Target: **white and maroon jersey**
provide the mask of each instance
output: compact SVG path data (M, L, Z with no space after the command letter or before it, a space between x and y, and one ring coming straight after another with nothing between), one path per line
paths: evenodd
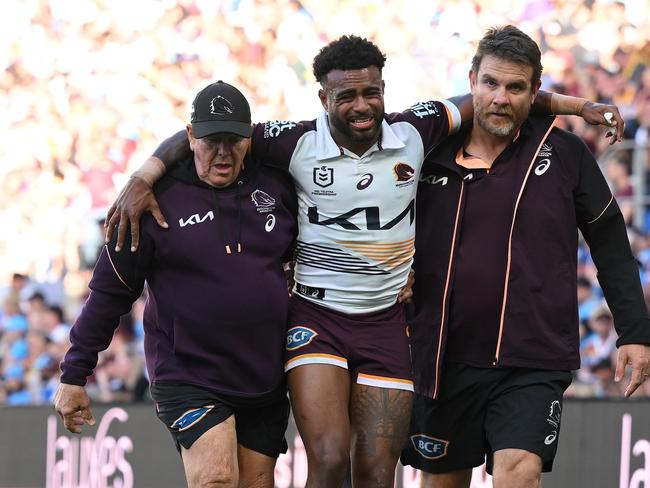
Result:
M452 103L431 101L414 105L407 112L388 114L383 122L379 141L361 157L337 145L330 133L327 115L324 111L317 120L300 122L276 121L256 125L253 135L252 153L255 158L272 165L287 167L296 185L299 207L298 219L299 231L296 253L295 284L294 292L313 302L345 313L368 313L391 306L407 280L414 253L415 224L415 199L420 170L425 156L443 139L460 126L460 113Z

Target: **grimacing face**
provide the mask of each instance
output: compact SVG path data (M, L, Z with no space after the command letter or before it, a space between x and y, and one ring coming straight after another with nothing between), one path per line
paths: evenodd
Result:
M384 114L384 83L381 77L381 72L375 65L360 69L344 70L333 70L328 73L323 81L319 95L323 108L327 111L331 133L336 143L360 155L378 141Z
M516 134L522 124L527 118L541 83L538 82L536 86L532 86L532 78L533 70L531 66L510 61L491 55L487 55L482 58L477 74L470 70L470 83L474 109L474 125L497 138L511 138Z
M217 133L199 139L193 138L191 124L187 124L187 129L190 148L193 152L196 171L200 179L210 185L219 188L224 188L235 182L243 167L244 159L250 144L250 139L232 133Z

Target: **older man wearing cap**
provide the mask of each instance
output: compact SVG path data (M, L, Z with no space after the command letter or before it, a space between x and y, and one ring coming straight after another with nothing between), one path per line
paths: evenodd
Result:
M115 253L115 243L104 247L90 282L91 295L70 333L72 345L62 364L62 383L55 397L55 406L69 431L79 433L83 424L94 425L84 384L96 365L98 352L108 347L121 315L127 313L147 282L149 295L144 314L146 360L158 417L167 426L182 457L188 486L273 486L273 473L276 457L287 449L284 437L289 412L283 372L283 352L286 329L288 296L282 262L290 260L296 231L296 200L292 185L281 171L256 164L246 156L252 130L249 103L237 88L220 81L203 89L195 98L187 134L193 153L153 187L161 206L173 224L164 231L150 217L142 221L142 237L137 253Z

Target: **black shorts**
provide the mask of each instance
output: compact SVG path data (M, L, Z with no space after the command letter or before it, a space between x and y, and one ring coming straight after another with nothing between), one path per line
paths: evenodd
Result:
M544 472L551 471L558 444L563 393L571 382L572 376L569 371L551 371L517 368L498 369L476 368L456 363L446 363L443 368L440 396L438 401L416 394L411 421L410 434L401 457L402 463L435 474L445 473L472 468L483 464L487 454L487 472L492 473L493 455L495 451L510 448L525 450L541 456Z
M274 458L287 451L287 444L284 436L287 427L290 410L288 399L284 388L260 402L253 399L223 395L197 386L156 383L151 385L151 394L155 404L158 417L168 428L180 454L181 446L187 449L208 430L234 415L238 445Z

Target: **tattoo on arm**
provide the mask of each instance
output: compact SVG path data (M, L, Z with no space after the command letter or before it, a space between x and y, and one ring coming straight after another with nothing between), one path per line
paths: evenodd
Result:
M183 130L164 140L156 149L152 155L161 160L167 169L175 165L179 161L187 157L190 153L189 140L188 142L187 131Z

